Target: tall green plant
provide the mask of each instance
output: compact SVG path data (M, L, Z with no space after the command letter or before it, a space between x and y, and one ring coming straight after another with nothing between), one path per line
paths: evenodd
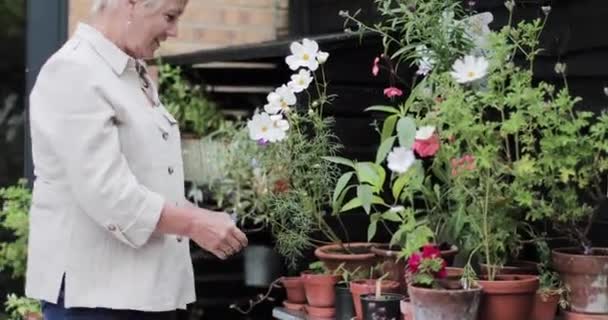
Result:
M172 115L176 118L183 133L188 133L193 134L199 137L207 135L223 127L223 117L216 104L205 96L200 86L189 83L185 78L180 67L166 64L159 64L159 90L160 98L164 105Z

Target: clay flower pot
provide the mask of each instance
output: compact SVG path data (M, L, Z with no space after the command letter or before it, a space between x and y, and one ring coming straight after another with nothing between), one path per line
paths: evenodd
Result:
M402 299L400 303L400 308L403 320L414 320L412 307L410 299L406 297L407 298Z
M564 320L608 320L608 314L606 315L596 314L598 315L590 314L578 313L567 311L563 311L564 315Z
M532 320L551 320L555 319L560 298L560 294L543 294L536 292L535 300L532 315Z
M507 275L512 274L517 274L538 275L539 273L538 268L538 264L537 262L522 260L515 260L513 262L499 268L497 274ZM480 263L481 274L487 274L487 264Z
M404 296L400 294L386 294L384 293L378 297L373 294L361 295L362 313L362 320L392 319L400 319L401 315L400 305L402 300L404 299Z
M356 280L350 282L350 289L352 296L353 301L355 308L355 313L358 320L362 320L362 315L361 296L368 294L375 293L377 280L373 279L368 279L364 280ZM400 285L398 282L391 280L382 280L381 285L381 293L399 293L400 289Z
M578 313L601 314L608 314L608 248L593 248L591 255L583 255L577 248L565 248L553 250L552 257L554 267L560 274L561 278L569 289L569 300L571 311Z
M374 245L370 250L382 260L382 273L389 273L387 279L399 282L400 284L405 284L405 271L407 267L407 262L404 258L398 259L401 248L397 246L388 247L389 245L384 244L382 245ZM453 263L454 258L459 251L457 246L452 245L448 248L441 251L441 256L449 266ZM407 288L403 285L402 291L405 293Z
M306 298L309 306L325 308L333 307L335 302L335 285L338 281L339 277L335 275L321 274L315 274L304 272L301 274L304 286Z
M282 277L281 281L286 290L287 301L298 304L302 304L306 302L306 298L305 294L304 285L301 277Z
M539 286L539 282L538 277L530 275L498 275L495 281L479 280L478 282L482 289L483 294L480 309L480 320L502 320L529 319L534 305L535 294Z
M414 319L433 320L476 320L477 318L482 292L481 288L477 288L465 290L428 289L410 285L408 291L410 296Z
M317 258L324 263L325 267L331 271L335 271L342 263L346 270L353 272L358 268L359 271L364 270L370 270L370 268L376 265L379 259L371 250L371 247L379 244L362 242L360 243L348 243L324 245L317 248L314 253Z

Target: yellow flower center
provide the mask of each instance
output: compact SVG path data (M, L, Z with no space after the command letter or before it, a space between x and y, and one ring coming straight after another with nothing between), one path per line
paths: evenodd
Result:
M310 57L309 55L305 53L302 57L303 60L307 61L311 58Z
M265 133L269 130L268 127L264 126L262 128L261 126L261 130L264 134Z
M306 82L302 79L300 79L298 83L300 83L298 84L303 86L305 83Z
M474 71L469 71L467 74L467 75L469 78L473 78L477 75L476 74Z

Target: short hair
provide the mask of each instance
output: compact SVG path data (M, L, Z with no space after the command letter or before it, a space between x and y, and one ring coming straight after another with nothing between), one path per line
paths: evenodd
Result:
M98 13L100 12L106 8L115 4L117 0L93 0L91 11L93 14ZM142 0L146 5L150 5L159 3L161 1L159 0Z

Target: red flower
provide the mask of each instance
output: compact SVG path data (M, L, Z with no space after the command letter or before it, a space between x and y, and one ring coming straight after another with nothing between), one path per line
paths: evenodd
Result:
M429 138L425 140L415 140L414 145L413 143L413 148L420 157L430 157L435 155L439 149L440 145L439 137L435 134Z
M274 182L274 190L272 190L276 193L283 193L288 191L289 189L289 182L285 179L280 179Z
M398 97L403 95L403 91L395 87L389 87L385 89L384 90L384 95L389 98Z
M440 257L441 253L439 249L434 245L426 244L428 245L423 246L422 251L422 257L425 258L433 258Z
M379 57L375 57L372 68L372 74L373 76L377 76L379 72L379 63L380 59Z
M408 266L409 270L411 273L415 273L417 272L421 262L422 258L420 254L414 253L416 254L411 255L408 260Z
M442 268L436 273L436 277L442 279L447 277L447 268L446 270L447 265L446 261L442 259Z

